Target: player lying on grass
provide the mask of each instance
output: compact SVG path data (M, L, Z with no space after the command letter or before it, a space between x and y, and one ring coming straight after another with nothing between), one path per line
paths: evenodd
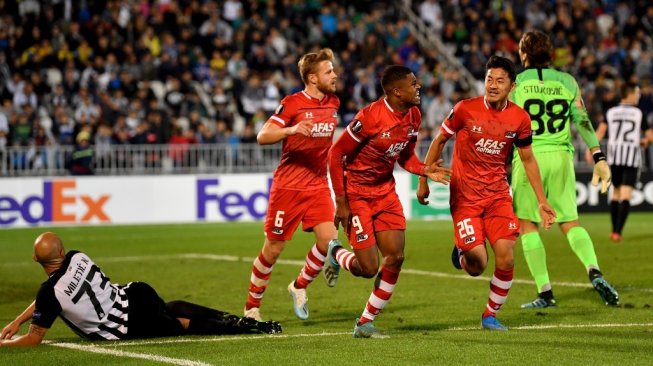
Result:
M260 322L250 318L243 318L221 311L182 301L164 302L152 287L142 282L132 282L123 286L114 284L86 254L75 250L66 253L61 239L55 233L47 232L40 235L35 241L33 259L41 265L49 278L41 286L34 302L13 321L3 328L0 338L0 346L36 345L40 343L58 315L77 335L90 340L114 340L189 335L212 335L254 333L281 333L281 325L274 321ZM13 339L22 324L31 319L28 333Z

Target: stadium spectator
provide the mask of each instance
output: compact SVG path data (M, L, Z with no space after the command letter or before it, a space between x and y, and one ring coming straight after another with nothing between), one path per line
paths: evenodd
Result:
M353 5L341 0L322 2L296 2L278 1L261 4L256 0L231 0L223 3L208 1L124 3L116 1L102 2L89 6L82 2L69 2L69 8L64 12L62 3L37 2L39 10L20 17L17 4L0 18L0 61L0 76L1 99L12 99L36 73L53 91L35 93L46 100L39 100L34 110L40 110L51 98L60 82L73 112L80 87L87 89L96 104L103 88L111 94L117 87L131 103L141 89L148 93L169 76L190 72L190 83L201 85L200 96L205 102L211 100L213 87L221 82L228 97L227 106L237 105L237 111L230 120L218 116L208 107L206 118L214 120L225 119L237 136L243 133L241 93L252 73L246 62L253 62L263 86L278 75L297 74L294 60L304 52L329 44L344 67L338 72L344 82L343 106L349 98L358 73L372 64L384 65L399 60L398 48L409 34L407 21L393 2L356 1ZM566 63L565 70L577 74L584 93L589 95L599 80L589 74L600 71L598 65L608 65L617 72L608 77L618 84L636 74L643 82L652 80L653 71L649 68L652 39L650 29L653 17L653 6L642 0L618 3L548 2L480 2L476 1L440 2L430 1L413 1L415 12L422 14L419 8L437 5L440 9L440 27L448 32L435 32L445 43L445 50L420 49L411 61L411 68L423 63L440 88L434 94L444 93L449 102L474 95L475 91L462 83L450 83L451 69L439 62L438 52L453 52L479 81L483 79L483 66L495 48L516 43L524 31L540 25L550 35L565 34L556 45L560 61ZM337 19L336 32L322 31L321 8ZM301 84L292 76L279 85L279 95L291 95ZM220 26L219 35L204 36L202 26L213 21ZM596 59L589 69L582 63L589 55ZM38 114L41 119L54 119L54 112L49 108L46 115ZM593 118L606 112L602 106L591 112ZM431 84L420 70L426 90ZM607 25L607 33L603 34L599 25ZM518 56L515 50L509 57L517 61ZM227 77L220 68L225 61ZM357 102L357 110L366 102ZM648 116L652 110L644 109L644 114ZM377 80L379 71L370 77ZM307 34L302 29L314 30Z
M46 232L35 238L33 259L42 266L49 279L42 284L34 301L13 321L3 328L0 337L0 346L27 346L40 344L58 316L74 331L83 338L95 341L191 335L255 333L281 333L281 327L276 321L260 322L250 318L240 318L229 313L180 300L165 303L151 286L143 282L131 282L126 285L113 284L93 261L83 252L73 250L66 252L62 241L56 233ZM28 333L11 339L19 331L21 325L31 319Z
M551 68L553 46L549 37L544 32L530 31L524 34L519 44L520 59L525 68L517 77L517 86L512 95L512 100L528 112L533 122L533 150L542 170L542 177L547 196L556 212L559 226L577 257L584 265L590 281L605 303L611 305L619 305L619 294L604 278L600 270L592 241L588 233L579 223L576 201L576 182L572 157L574 149L571 143L571 124L573 123L592 154L595 163L592 183L595 187L601 182L601 193L606 193L611 179L610 169L603 154L583 102L581 93L576 81L571 75ZM520 232L525 259L535 280L538 293L536 299L529 303L523 304L521 308L542 308L556 306L547 269L545 249L537 227L540 222L546 227L546 218L537 210L541 200L526 182L525 167L514 154L512 168L512 191L514 196L515 210L521 225Z
M340 103L335 95L337 75L334 70L334 54L330 49L324 48L315 53L306 53L298 62L299 73L305 86L304 90L285 97L257 135L259 145L275 144L283 141L280 163L274 174L264 227L265 237L263 247L253 264L250 279L248 298L245 307L245 316L260 319L260 305L274 266L286 243L293 235L301 221L304 231L315 233L316 242L307 253L305 265L296 279L287 286L293 301L293 309L298 318L304 320L309 317L306 288L319 274L323 267L328 243L338 235L333 222L334 208L326 175L327 152L330 147L337 122L337 111ZM334 286L336 278L327 282L329 286Z
M494 252L495 268L490 284L490 294L480 323L483 329L504 331L509 329L496 320L496 314L506 300L513 280L514 266L513 248L519 232L519 222L513 210L505 163L514 145L526 172L528 182L535 192L543 225L547 229L553 224L556 214L547 201L540 176L538 165L531 148L531 120L523 110L507 99L515 84L516 73L514 64L508 59L500 56L492 56L486 65L485 96L467 99L457 103L442 124L439 134L430 146L425 160L427 164L438 160L445 144L452 136L456 135L453 159L450 203L455 235L455 243L452 254L453 265L459 269L463 269L472 276L480 276L487 266L488 255L485 243L487 238ZM420 178L417 191L418 201L426 205L429 189L425 178Z
M643 117L642 110L637 107L641 96L640 88L637 84L627 83L621 87L621 99L620 104L609 109L606 114L606 119L599 124L596 133L599 142L608 134L607 157L607 162L611 169L613 187L610 207L612 227L611 240L618 242L622 240L622 231L629 213L632 191L638 181L642 160L641 147L646 147L653 142L653 129Z
M90 144L90 140L91 136L89 127L84 127L77 135L75 140L76 142L75 148L70 156L68 164L68 169L72 175L93 175L94 173L93 167L94 151Z
M373 323L376 317L383 309L391 297L399 276L404 258L405 234L406 224L402 206L396 193L393 172L396 161L408 172L447 184L450 170L439 166L440 162L425 166L415 155L416 141L421 122L420 103L420 84L411 70L404 66L392 65L383 70L381 83L386 95L359 111L329 152L329 170L336 201L335 223L337 228L341 223L354 252L347 251L336 238L329 243L324 274L328 281L336 279L342 266L354 276L369 278L377 276L372 293L361 316L356 320L353 336L357 338L381 338L386 337L376 329ZM379 264L379 251L383 261Z

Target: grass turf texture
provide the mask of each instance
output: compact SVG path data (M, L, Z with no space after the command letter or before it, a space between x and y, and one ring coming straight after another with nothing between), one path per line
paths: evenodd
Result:
M590 287L584 270L557 228L543 234L548 257L549 270L558 304L558 309L522 310L519 305L534 299L536 291L526 267L519 242L515 250L515 280L507 302L499 313L499 319L512 330L499 333L479 330L480 316L486 303L493 264L486 271L482 280L471 279L451 266L452 226L450 222L408 222L405 266L392 299L374 324L392 338L381 340L356 340L351 337L355 318L363 311L374 281L356 278L343 271L336 288L328 288L321 276L308 288L310 319L304 322L295 318L286 286L297 275L313 237L300 232L288 243L279 263L275 267L261 310L264 318L280 321L285 331L281 336L239 336L171 338L131 342L88 343L76 336L58 319L45 338L54 343L65 342L84 347L86 351L61 348L51 344L34 348L0 348L0 364L7 365L99 364L107 365L182 364L394 364L623 364L653 364L653 257L651 250L653 213L633 213L629 218L622 244L609 241L609 218L607 214L583 215L580 220L593 238L600 265L606 277L620 292L621 307L604 306L597 293ZM261 223L187 225L67 227L50 229L61 235L67 250L79 249L90 255L115 284L138 280L150 283L165 300L183 299L241 315L246 298L252 258L258 254L263 240ZM5 326L32 301L40 283L46 279L40 266L31 261L33 240L44 228L2 230L0 237L0 325ZM89 347L97 345L101 353L91 353ZM28 331L25 323L20 334Z

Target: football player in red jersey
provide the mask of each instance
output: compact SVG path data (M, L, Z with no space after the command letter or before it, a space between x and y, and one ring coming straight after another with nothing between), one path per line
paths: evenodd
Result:
M313 231L317 241L308 252L305 265L296 279L288 285L288 290L293 300L294 312L299 319L307 319L309 315L307 304L306 288L320 272L323 266L329 241L337 237L337 231L333 223L334 207L327 179L327 169L326 165L328 150L331 146L336 125L339 101L335 94L337 76L333 67L334 55L330 49L326 48L316 53L308 53L299 60L298 67L306 89L284 98L275 112L267 121L256 137L260 145L274 144L283 141L280 163L274 173L264 230L265 238L263 248L253 264L250 280L249 293L245 308L245 316L260 320L260 304L274 265L288 240L290 240L301 222L305 231ZM337 276L332 276L328 286L334 286Z
M455 245L452 255L455 268L463 269L472 276L479 276L487 266L488 258L485 242L487 237L495 255L495 270L490 285L490 294L482 319L482 328L493 330L508 330L496 318L496 313L505 301L512 283L514 263L513 248L519 232L519 221L514 214L505 164L513 146L517 147L529 180L537 196L544 227L549 229L555 220L555 213L548 203L543 189L538 166L531 149L531 123L529 115L521 108L507 99L515 84L516 73L514 64L505 57L492 56L486 65L485 96L463 100L456 104L442 125L440 132L429 148L425 163L438 160L446 142L455 134L456 138L452 163L453 172L450 189L450 203L454 226ZM417 196L420 203L425 204L430 192L426 180L421 178L418 185Z
M327 276L343 267L356 276L368 278L377 277L374 288L362 316L357 320L354 330L354 337L384 337L373 325L373 321L391 297L403 263L406 225L402 206L396 193L393 172L395 161L411 173L427 177L447 185L451 170L439 166L441 162L426 166L415 155L416 138L421 125L420 102L420 84L411 70L403 66L394 65L385 68L381 83L386 95L360 110L331 149L329 155L329 170L336 199L335 225L342 224L354 252L347 251L336 239L330 242L324 271ZM383 258L379 272L379 250Z

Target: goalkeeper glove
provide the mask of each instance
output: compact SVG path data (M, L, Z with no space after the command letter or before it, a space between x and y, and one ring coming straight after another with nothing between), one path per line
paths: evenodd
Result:
M606 193L611 183L611 174L610 169L606 161L605 155L599 150L593 154L593 158L595 162L592 178L591 182L593 186L597 186L600 179L601 185L600 193Z

